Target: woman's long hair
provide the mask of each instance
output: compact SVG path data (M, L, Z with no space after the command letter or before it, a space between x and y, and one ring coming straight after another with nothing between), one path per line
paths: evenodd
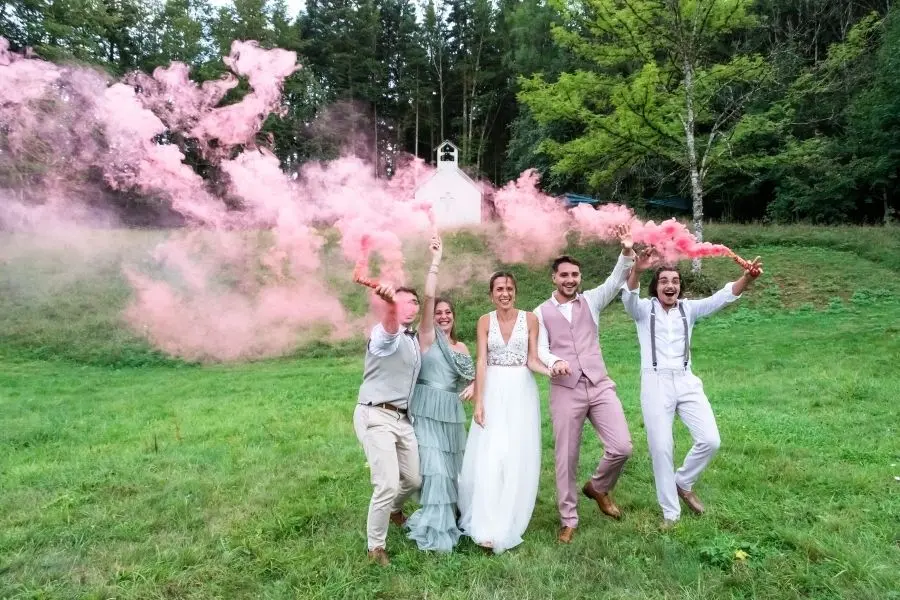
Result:
M455 345L458 341L456 330L456 313L454 305L449 299L442 297L436 297L434 307L435 312L441 303L447 304L453 316L453 323L449 335L450 341ZM436 322L434 327L437 327Z

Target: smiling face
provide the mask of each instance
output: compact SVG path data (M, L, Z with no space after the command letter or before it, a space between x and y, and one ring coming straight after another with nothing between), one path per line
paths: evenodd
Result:
M577 294L581 285L581 272L579 266L569 262L562 262L557 264L552 276L553 283L556 285L557 293L562 299L568 301L573 299Z
M657 271L651 284L651 288L656 288L655 294L662 306L667 310L675 306L678 300L681 296L681 282L680 273L676 270L663 268ZM651 289L651 294L653 294L654 290Z
M445 301L438 301L435 306L434 315L434 321L438 328L451 340L454 338L453 331L455 320L453 309L449 302Z
M515 280L510 274L500 273L491 278L491 299L495 307L499 310L510 309L514 307L516 295L516 284Z

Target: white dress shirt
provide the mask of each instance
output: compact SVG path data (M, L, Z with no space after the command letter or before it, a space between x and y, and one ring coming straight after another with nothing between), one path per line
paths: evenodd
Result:
M401 339L405 335L406 327L400 326L395 334L388 334L380 321L372 328L368 349L374 356L383 357L393 354L397 349ZM416 343L410 336L405 337L410 337L411 343Z
M628 257L620 254L612 272L606 280L599 286L581 293L576 297L581 297L589 309L594 322L599 326L599 314L615 297L627 278L634 261L634 256ZM538 348L538 358L549 368L561 359L550 352L549 336L539 306L534 311L539 323ZM557 307L565 318L571 323L572 317L572 300L561 304L553 293L549 300Z
M652 350L650 340L650 321L651 303L656 303L655 316L655 330L657 362L657 369L684 369L684 325L677 305L667 312L656 298L639 298L639 288L630 291L626 286L622 291L622 299L626 312L635 320L641 352L641 365L643 369L653 369ZM688 323L688 335L690 340L694 324L700 319L716 312L741 297L733 294L732 281L714 294L706 298L694 300L690 299L678 300L677 303L683 306Z

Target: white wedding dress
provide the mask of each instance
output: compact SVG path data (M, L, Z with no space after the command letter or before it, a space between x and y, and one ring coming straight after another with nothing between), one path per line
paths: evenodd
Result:
M484 428L472 422L467 441L459 484L460 529L478 544L492 547L496 554L520 544L534 509L539 484L541 443L539 395L534 376L527 367L528 329L525 311L519 311L509 342L504 343L495 311L490 314L487 365L483 396L484 410Z

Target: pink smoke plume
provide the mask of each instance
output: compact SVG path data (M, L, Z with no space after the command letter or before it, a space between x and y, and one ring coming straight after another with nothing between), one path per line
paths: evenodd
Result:
M615 237L615 229L621 225L629 226L635 243L654 247L666 263L674 263L680 260L720 256L732 256L733 252L725 246L706 242L699 242L686 226L673 218L657 224L653 220L644 222L637 218L631 209L619 204L604 204L595 209L586 205L579 205L572 209L573 227L584 239L594 238L605 241L613 241Z
M199 85L189 80L187 66L177 63L147 74L131 74L121 83L110 82L102 73L81 67L65 67L9 52L7 40L0 40L0 118L9 125L0 161L32 160L46 166L21 189L3 190L3 227L49 232L47 223L64 226L75 213L83 223L95 224L102 213L106 227L115 222L114 212L97 199L117 194L137 194L154 206L164 205L182 217L187 228L171 232L142 265L124 264L124 275L133 288L133 298L124 315L135 330L168 353L190 359L226 360L275 355L289 351L310 337L335 339L358 332L362 321L348 314L339 300L340 288L330 271L341 265L325 255L329 228L339 233L341 257L350 263L377 252L380 275L399 285L405 281L403 241L424 236L434 228L429 206L413 199L416 185L433 171L420 160L413 160L391 179L376 178L370 165L354 157L305 165L295 178L286 177L273 153L255 142L266 116L279 112L283 80L299 69L294 52L262 49L253 42L235 42L224 61L235 74ZM204 159L221 175L216 183L202 179L187 163L184 151L171 139L194 139ZM247 77L251 89L237 103L219 106L226 93L237 84L236 75Z
M299 188L304 197L312 199L313 217L316 222L332 224L341 234L341 248L344 258L352 262L367 259L370 253L377 253L382 259L380 275L395 284L405 283L403 239L420 238L432 229L430 207L414 199L415 181L427 176L431 169L416 161L405 171L390 179L376 178L369 164L357 157L345 157L327 163L315 162L304 165L300 171Z
M72 221L109 226L115 223L115 197L140 197L150 210L171 211L185 227L171 231L146 260L122 265L134 295L124 314L132 329L169 354L195 360L235 360L284 354L307 340L343 338L361 332L365 321L348 313L339 298L351 285L347 271L356 263L367 271L377 261L377 278L397 285L407 283L409 243L426 241L436 227L432 206L415 198L415 191L435 170L416 157L399 165L391 178L377 178L371 164L355 156L305 164L294 176L285 175L276 156L257 140L266 117L280 112L283 81L301 68L293 52L263 49L253 42L234 42L225 63L233 73L199 85L188 78L188 67L178 62L149 74L133 73L117 84L102 73L82 67L66 67L8 52L8 43L0 37L0 120L7 128L0 163L14 178L1 192L0 226L55 234ZM497 219L479 231L487 237L492 255L449 256L441 277L441 289L487 277L495 261L544 264L566 247L568 233L579 233L583 239L611 241L616 225L631 224L635 241L657 247L667 259L729 255L726 247L700 243L677 221L642 223L627 207L609 204L595 210L584 205L569 212L558 199L540 192L537 172L529 171L500 189L478 182L494 204ZM241 75L251 87L236 103L220 105ZM189 164L190 149L199 153L215 175L203 178ZM18 164L30 165L19 176Z
M603 204L596 208L583 204L567 210L559 199L543 193L539 190L539 175L531 169L493 195L499 220L502 224L504 235L492 238L494 251L501 260L509 262L545 263L567 246L567 234L571 232L579 235L582 241L596 240L615 243L617 227L627 225L630 229L635 243L654 247L666 262L674 263L679 260L720 256L733 256L733 252L725 246L698 241L686 226L673 218L657 224L652 221L643 221L636 217L632 209L620 204Z
M570 228L570 216L559 200L543 193L538 189L539 177L537 171L527 170L517 179L496 191L493 198L498 217L503 226L504 236L491 238L493 250L503 262L528 262L545 263L560 252L567 245L567 234Z

